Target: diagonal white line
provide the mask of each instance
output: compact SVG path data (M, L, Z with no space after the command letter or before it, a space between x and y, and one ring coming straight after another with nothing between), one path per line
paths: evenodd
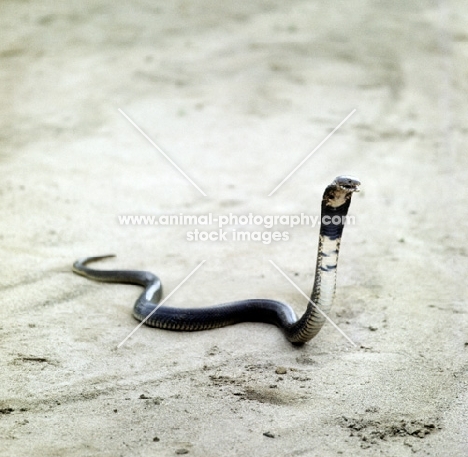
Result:
M356 109L353 109L326 137L325 137L299 164L277 185L277 187L267 196L271 196L299 169L330 137L355 113Z
M199 186L179 167L160 147L140 128L123 110L119 108L118 110L137 130L149 141L151 145L163 155L182 175L205 197L207 196Z
M314 305L318 312L322 314L328 322L340 332L354 347L357 347L357 345L338 327L320 308L313 302L311 300L287 275L271 260L268 261L289 281L307 300Z
M166 302L184 283L207 261L203 260L189 275L185 277L185 279L181 282L179 284L167 297L162 300L144 320L142 320L124 340L118 344L117 348L119 348L143 325L144 325L147 320Z

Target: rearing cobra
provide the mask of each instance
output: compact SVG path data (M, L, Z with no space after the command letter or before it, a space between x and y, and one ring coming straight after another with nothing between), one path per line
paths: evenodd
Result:
M162 286L159 278L150 272L131 270L98 270L87 268L86 263L114 256L87 257L77 260L72 267L74 272L87 278L103 282L128 283L143 286L145 289L134 304L133 317L149 326L176 331L195 331L212 329L243 322L262 322L276 325L283 331L287 339L294 344L302 344L312 339L321 329L325 321L325 315L330 311L335 293L337 264L342 233L353 192L359 191L360 181L350 176L338 176L324 191L321 208L321 222L314 285L307 308L302 317L298 318L291 306L278 301L267 299L249 299L231 302L215 306L195 308L176 308L158 304L162 296Z

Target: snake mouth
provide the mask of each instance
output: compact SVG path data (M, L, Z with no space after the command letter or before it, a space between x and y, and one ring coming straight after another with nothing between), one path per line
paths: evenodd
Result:
M342 175L343 176L338 176L335 180L334 184L339 188L344 191L349 192L359 192L360 181L356 178L350 176Z

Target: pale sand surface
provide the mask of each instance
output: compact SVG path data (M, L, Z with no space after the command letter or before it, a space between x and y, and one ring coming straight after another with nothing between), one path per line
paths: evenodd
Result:
M87 1L79 2L1 1L0 11L0 171L0 247L2 263L0 286L0 456L169 456L185 453L195 456L459 456L468 455L467 334L467 194L468 8L464 2L351 1L347 2ZM323 189L337 174L354 174L362 180L362 192L354 197L351 209L357 223L344 230L336 298L331 317L358 346L353 348L329 323L310 344L296 349L272 325L248 324L188 335L142 327L119 349L115 348L136 325L130 310L141 289L133 286L94 283L71 273L72 262L83 255L118 254L99 267L147 269L161 276L167 294L204 259L206 263L173 296L170 303L198 306L257 296L287 301L301 314L306 301L267 261L272 260L308 294L313 280L318 229L305 226L289 229L289 242L188 242L185 236L190 227L121 226L118 214L318 214ZM123 108L208 196L203 197L117 110ZM267 194L354 108L357 112L270 198Z

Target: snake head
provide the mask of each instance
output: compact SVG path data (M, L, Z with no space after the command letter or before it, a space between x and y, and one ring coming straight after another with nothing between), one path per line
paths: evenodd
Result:
M327 207L338 208L345 204L349 205L353 192L358 192L359 190L360 181L352 176L342 175L336 178L326 189L323 198L323 202Z
M349 192L359 192L360 181L356 178L351 176L343 175L337 177L332 185L334 185L344 191Z

